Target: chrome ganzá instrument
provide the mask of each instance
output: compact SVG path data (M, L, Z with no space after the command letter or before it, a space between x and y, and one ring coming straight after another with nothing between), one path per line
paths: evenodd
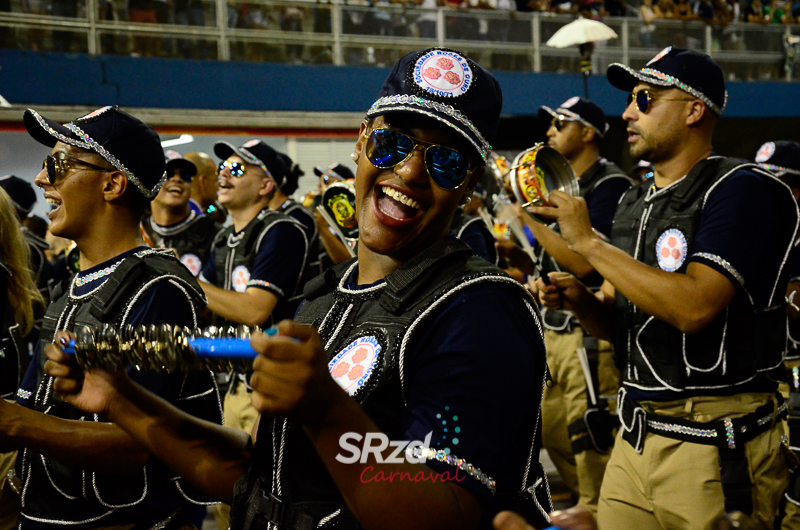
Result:
M62 348L65 353L74 354L78 364L82 369L101 368L111 371L118 371L130 365L139 370L166 371L171 372L204 369L220 372L229 371L235 363L249 366L258 353L250 345L250 335L257 330L244 327L210 328L195 331L171 325L125 326L119 330L110 325L106 324L97 329L86 327L79 331L76 339L70 341L67 346ZM269 336L277 333L277 328L269 328L263 332Z
M552 191L558 190L573 196L578 196L580 192L578 180L570 164L558 151L541 143L537 143L532 147L522 152L515 158L510 175L511 187L516 198L521 207L536 221L548 224L552 221L528 212L527 206L550 206L548 197Z

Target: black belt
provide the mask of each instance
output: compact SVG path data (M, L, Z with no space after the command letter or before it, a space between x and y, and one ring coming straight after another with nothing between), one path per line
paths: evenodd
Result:
M752 511L752 489L745 450L745 444L771 428L774 422L786 418L787 407L780 395L776 394L778 405L777 412L772 401L744 416L708 422L695 422L646 412L637 402L628 398L626 388L621 388L618 395L618 412L622 426L622 438L629 443L640 454L643 450L645 436L648 432L656 435L698 444L716 446L719 450L719 463L726 511L738 510L750 515Z

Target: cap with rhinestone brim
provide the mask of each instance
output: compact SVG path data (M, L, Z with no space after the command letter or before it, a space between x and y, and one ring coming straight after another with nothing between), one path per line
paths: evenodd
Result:
M582 125L593 128L600 138L604 137L609 128L603 110L595 103L587 99L576 96L570 98L554 110L547 106L541 106L538 112L539 119L549 120L562 115L569 119L580 122Z
M31 183L19 177L12 175L0 176L0 186L9 196L14 205L24 216L29 216L37 200L36 193Z
M193 162L183 157L183 155L177 151L172 149L168 149L164 151L166 163L166 169L168 178L172 176L175 170L183 171L187 176L194 177L197 173L197 167Z
M755 157L755 162L779 176L791 175L800 176L800 144L792 141L775 141L764 143L759 149Z
M28 109L24 112L23 121L28 133L41 144L52 148L59 142L97 153L117 170L125 174L127 178L146 198L151 199L156 195L166 179L164 155L158 134L150 127L137 118L121 110L116 106L105 106L63 125L42 116L33 109Z
M376 101L367 111L366 118L372 118L393 113L410 113L426 117L444 124L463 136L485 162L488 156L498 125L503 102L500 85L492 74L460 52L444 48L432 48L407 54L398 61L385 81Z
M718 117L723 113L727 104L728 93L725 89L724 75L719 65L707 55L694 50L674 47L670 46L664 49L638 71L619 63L612 63L607 69L607 79L616 88L629 92L640 82L662 87L677 88L700 100Z
M338 163L335 163L324 169L317 167L314 168L314 173L318 176L328 175L343 181L351 180L355 178L353 173L350 169L343 165Z
M260 139L253 139L246 142L241 146L237 147L226 141L220 141L214 144L214 151L217 157L224 160L235 154L248 163L259 166L267 175L275 181L278 187L282 186L285 180L285 175L286 169L282 160L278 152Z

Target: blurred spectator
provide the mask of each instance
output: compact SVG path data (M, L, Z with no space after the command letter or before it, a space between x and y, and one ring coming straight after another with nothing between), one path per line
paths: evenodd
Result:
M744 18L746 22L753 23L764 24L768 23L768 19L765 16L765 10L760 0L753 0L744 12Z
M652 0L643 0L639 10L639 16L642 22L642 24L639 29L639 37L640 45L645 48L653 47L653 34L656 28L655 27L654 22L656 18L654 10L652 6Z
M715 20L715 12L710 0L700 0L695 3L692 10L694 17L704 21L708 24L712 24Z
M688 0L677 0L674 10L675 18L681 20L691 20L696 18L696 16L693 12L693 6L689 4Z
M436 38L436 24L437 18L436 9L440 6L444 5L442 0L421 0L419 5L423 9L430 10L422 14L417 20L417 25L420 38L425 38L432 39Z
M786 18L787 10L785 7L783 2L778 0L772 0L769 4L764 6L764 16L767 21L772 24L781 24L785 22Z
M656 19L664 20L675 19L676 17L675 12L675 8L674 4L672 0L659 0L654 8L654 12Z
M129 0L128 14L130 22L141 23L157 23L156 10L154 0ZM155 37L133 36L133 56L153 56L158 55L158 42Z
M174 9L175 19L175 23L179 25L192 26L205 26L205 12L201 0L175 0ZM185 58L191 58L208 59L208 52L205 41L201 39L180 39L178 42L178 48L181 55Z
M282 6L280 14L280 27L283 31L302 32L303 30L302 24L305 17L305 9L297 6ZM286 50L288 58L291 62L298 64L302 63L302 58L304 47L302 44L287 44Z

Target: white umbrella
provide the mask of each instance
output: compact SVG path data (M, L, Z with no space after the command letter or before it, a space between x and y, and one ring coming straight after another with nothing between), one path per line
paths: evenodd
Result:
M560 28L546 43L548 47L561 48L593 42L603 41L618 38L617 33L608 26L599 21L583 18L580 18Z

